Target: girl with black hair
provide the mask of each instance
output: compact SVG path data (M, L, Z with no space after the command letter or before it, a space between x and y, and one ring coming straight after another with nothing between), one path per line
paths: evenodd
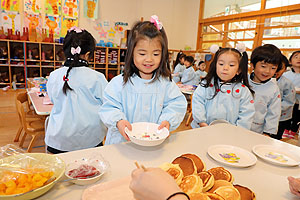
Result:
M180 57L177 56L178 59L177 58L174 66L175 66L172 76L173 76L173 78L174 82L177 83L181 81L181 78L185 69L186 69L186 67L184 63L185 61L186 55L181 52L182 53L178 56ZM179 55L180 52L178 53ZM178 63L177 61L178 60Z
M191 56L186 56L184 63L185 67L184 71L183 71L181 79L182 84L187 85L198 85L199 83L199 82L197 83L195 70L194 69L193 67L194 63L194 58Z
M231 48L216 48L217 50L213 60L210 65L209 71L206 77L202 79L199 85L193 94L192 105L193 120L191 124L192 128L208 126L212 122L216 120L225 120L231 124L243 127L247 129L250 129L255 111L253 99L248 81L247 73L248 65L247 66L248 58L246 51L245 53L245 48L240 48L242 53L240 53L237 49Z
M179 126L183 119L187 108L187 103L185 98L177 86L172 80L168 59L168 45L166 33L161 23L156 16L152 16L150 21L139 22L135 24L130 32L127 44L127 51L125 59L125 65L124 74L117 76L110 81L104 91L104 102L100 110L100 115L102 120L108 128L108 131L105 144L112 144L124 142L129 139L125 132L126 127L131 130L131 123L138 122L150 122L160 124L159 129L166 127L167 129L174 130Z
M296 101L293 108L292 120L291 125L291 129L289 132L289 137L292 138L295 136L299 127L300 117L300 71L300 50L293 52L289 59L289 61L291 65L291 70L284 73L283 76L284 76L292 82L295 88L296 92Z
M52 153L58 153L94 147L102 145L102 142L106 133L106 129L100 118L98 113L103 101L103 92L107 82L103 74L93 70L88 67L88 61L94 53L95 47L95 40L89 32L73 26L68 32L64 40L63 49L66 59L63 67L51 72L47 85L47 91L50 98L54 105L50 115L45 137L45 142L47 146L47 150Z

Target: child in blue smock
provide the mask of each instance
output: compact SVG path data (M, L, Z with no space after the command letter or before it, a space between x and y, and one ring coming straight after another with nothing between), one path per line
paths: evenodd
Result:
M164 29L159 21L155 20L155 24L149 21L139 22L135 24L130 32L125 60L125 67L124 74L117 76L110 81L104 91L104 101L100 111L100 115L102 120L108 129L105 145L110 144L114 144L123 142L129 139L125 132L125 127L131 130L131 123L138 122L150 122L160 124L159 129L165 127L171 131L176 129L182 121L186 113L187 103L185 98L177 86L172 80L168 60L168 46L167 37Z
M187 56L185 59L185 60L184 64L186 68L183 72L181 80L182 84L187 85L198 85L196 78L195 80L196 76L195 71L193 67L194 63L194 58L191 56Z
M49 77L47 84L47 91L50 98L54 105L50 115L45 138L45 142L47 146L47 150L52 153L58 153L100 146L106 134L106 128L102 122L98 113L103 102L103 92L107 82L103 74L89 68L88 63L89 58L94 54L95 46L95 40L89 32L73 26L68 32L64 40L63 49L66 59L64 66L52 72Z
M287 58L283 55L282 56L282 69L276 73L276 78L278 86L280 90L281 102L281 114L279 122L278 131L276 136L275 134L275 138L280 140L280 139L284 138L291 137L290 134L291 121L293 112L293 108L295 103L295 90L294 86L290 80L283 76L281 75L287 70L285 69L289 66L289 62Z
M209 125L212 122L216 120L225 120L231 124L243 127L247 129L250 129L255 111L252 92L251 92L247 77L247 68L248 57L244 46L241 48L242 54L237 49L231 48L224 48L218 49L210 66L209 71L205 78L201 80L199 85L193 94L192 103L192 108L193 120L191 124L192 128L204 127Z
M200 82L200 80L204 78L207 74L206 70L205 72L206 65L204 61L200 61L198 64L198 68L197 66L198 70L194 73L196 74L195 79L196 84L194 85L198 85Z
M300 121L300 106L299 108L300 100L300 51L297 51L293 52L289 59L291 65L291 70L284 73L283 76L290 80L293 84L295 86L296 94L296 102L293 108L293 113L292 117L291 128L289 133L289 137L294 137L298 129L298 124Z
M255 114L253 122L251 128L252 131L259 133L263 133L275 138L278 130L278 125L281 113L281 102L280 91L277 84L275 79L271 79L276 72L280 71L281 67L281 53L279 49L273 45L269 44L265 46L260 46L254 49L251 56L251 65L254 70L249 77L249 82L252 88L255 92L255 100L254 98L255 106Z
M172 75L173 75L173 79L175 83L177 83L181 81L181 79L183 72L186 68L186 66L184 64L186 56L186 55L182 53L179 57L179 63L175 65L175 68Z

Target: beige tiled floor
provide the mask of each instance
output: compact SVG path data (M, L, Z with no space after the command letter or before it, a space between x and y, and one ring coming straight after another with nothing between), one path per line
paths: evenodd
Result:
M0 89L0 147L5 145L8 144L14 144L18 146L20 142L13 142L14 139L17 131L20 125L18 117L16 112L15 101L15 97L17 93L18 92L22 92L25 90L21 90L13 91L15 90L10 90L6 92ZM40 136L37 140L32 151L33 152L45 152L44 136ZM185 119L178 129L173 132L176 132L192 128L189 126L185 126ZM23 146L25 150L26 150L30 140L30 136L27 136Z

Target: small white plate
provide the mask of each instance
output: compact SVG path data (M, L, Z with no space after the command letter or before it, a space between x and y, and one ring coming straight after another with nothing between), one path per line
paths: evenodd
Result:
M285 166L296 166L300 164L300 156L295 152L290 151L281 147L269 145L257 145L253 147L252 150L257 156L266 161L276 165Z
M208 148L208 154L215 160L225 165L236 167L248 167L253 165L257 162L257 158L250 152L246 150L239 147L228 145L213 145Z

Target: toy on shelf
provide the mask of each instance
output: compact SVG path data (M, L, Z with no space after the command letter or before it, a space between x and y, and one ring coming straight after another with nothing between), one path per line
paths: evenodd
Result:
M15 40L20 40L20 32L19 31L15 31L15 35L12 31L12 29L8 29L8 39Z
M7 34L6 36L4 30L3 26L1 26L0 33L0 39L7 39Z
M20 36L20 40L27 41L29 40L29 34L28 27L23 27L23 34L24 35Z
M100 40L99 43L96 44L96 46L105 47L106 45L104 41L105 40Z
M43 39L43 42L46 42L53 43L54 39L53 41L53 32L51 29L49 32L49 37L47 37L46 29L43 29L43 37L42 35Z
M29 40L32 41L36 42L37 40L37 34L36 29L31 29L29 35Z

